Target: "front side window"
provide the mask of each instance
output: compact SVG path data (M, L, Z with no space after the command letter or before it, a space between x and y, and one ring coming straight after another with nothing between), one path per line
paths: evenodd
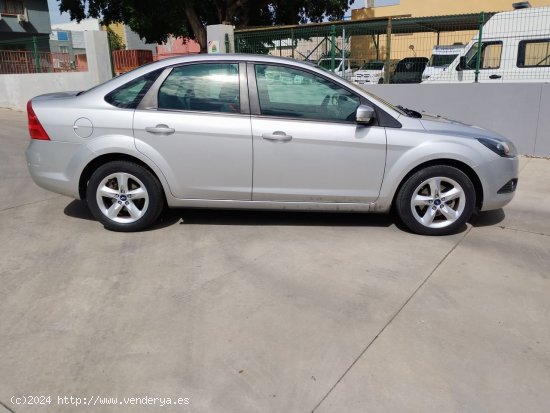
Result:
M483 42L482 45L481 52L480 69L496 69L500 67L502 48L502 42ZM478 43L474 43L466 55L466 65L465 70L472 70L476 69L477 56L478 52Z
M255 68L261 114L267 116L272 116L290 118L329 121L355 121L356 110L360 103L360 98L337 84L320 76L304 71L281 66L275 66L258 64Z
M160 88L158 95L158 108L166 110L178 110L233 113L240 113L239 69L238 64L224 63L202 63L175 67Z
M135 109L162 71L164 69L159 69L137 78L116 89L105 96L105 101L114 106L121 108L128 108Z
M537 40L521 41L519 44L517 66L520 67L550 67L550 39L541 39Z

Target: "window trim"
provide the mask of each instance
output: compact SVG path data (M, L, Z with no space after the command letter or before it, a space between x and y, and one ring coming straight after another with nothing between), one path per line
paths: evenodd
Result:
M110 91L103 96L103 100L109 105L115 108L123 110L134 110L138 108L154 86L158 80L163 74L164 72L159 68L137 77L132 79L120 86ZM109 96L126 87L131 83L139 80L144 77L156 72L160 72L156 76L155 80L149 87L143 96L136 102L132 102L132 106L127 107L119 106L115 105L107 100ZM137 99L139 94L134 98Z
M357 125L357 121L337 120L326 120L320 119L265 115L261 113L261 112L255 67L257 65L262 65L282 67L305 72L314 76L318 76L330 82L335 83L334 80L322 74L299 67L287 64L276 62L249 61L247 64L248 80L250 99L251 115L262 118L273 119L293 120L295 121L323 123L350 124ZM378 110L377 106L343 84L338 82L337 85L359 99L360 104L366 104L374 107L377 112ZM378 126L378 115L374 121L371 126Z
M502 52L504 48L503 41L501 40L495 40L483 41L482 39L482 46L489 45L498 44L501 46L501 50L499 58L499 66L497 67L486 68L480 67L479 70L495 70L500 69L502 62ZM466 56L475 44L478 44L478 41L474 42L468 51L465 52L464 56ZM476 68L464 68L463 71L476 70ZM485 49L484 47L483 50Z
M518 44L518 50L516 63L516 67L521 69L530 68L546 68L550 67L550 57L545 58L548 60L548 64L540 66L541 65L524 65L526 64L520 65L520 58L523 58L523 62L525 63L526 47L521 48L528 43L550 43L550 38L545 38L543 39L531 39L521 40Z
M166 67L164 71L153 84L136 109L143 110L152 110L165 112L186 113L239 116L246 115L250 115L250 108L248 96L246 76L246 62L229 60L225 61L216 60L212 59L173 65ZM164 109L158 107L158 94L162 85L166 79L175 68L196 65L203 65L206 64L218 64L237 65L239 73L240 112L235 113L212 111L204 111L180 109Z

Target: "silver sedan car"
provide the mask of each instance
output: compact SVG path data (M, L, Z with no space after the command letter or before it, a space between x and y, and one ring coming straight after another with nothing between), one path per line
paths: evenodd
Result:
M86 200L93 215L108 229L118 231L138 231L154 224L166 203L170 207L309 210L314 211L395 212L404 225L415 233L430 235L448 234L462 228L475 210L499 209L512 200L518 179L518 158L513 143L490 131L392 105L358 87L314 65L289 59L251 55L195 55L151 63L84 92L50 94L32 98L27 107L31 141L26 153L29 170L35 182L43 188L72 197Z

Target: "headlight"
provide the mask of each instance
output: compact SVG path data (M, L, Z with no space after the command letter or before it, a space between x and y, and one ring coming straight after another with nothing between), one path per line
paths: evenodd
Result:
M486 138L478 138L479 142L500 156L505 157L514 157L517 155L517 151L515 147L511 142L501 141L496 139Z

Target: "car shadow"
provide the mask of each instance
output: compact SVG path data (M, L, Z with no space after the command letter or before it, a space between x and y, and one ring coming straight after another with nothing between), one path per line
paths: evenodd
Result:
M394 222L389 215L381 214L351 213L335 213L304 211L269 211L247 210L237 210L177 209L166 211L166 214L173 214L177 217L181 225L244 225L293 226L337 226L341 227L350 226L390 227Z
M500 209L488 211L480 212L474 214L470 220L470 223L475 227L482 227L493 226L498 224L504 220L506 215L504 211L501 207Z
M88 207L86 201L76 200L72 200L64 209L64 213L65 215L73 218L77 218L85 220L95 220Z
M184 225L238 225L295 226L378 227L387 227L394 225L402 231L410 232L395 215L394 211L390 214L358 213L335 213L303 211L272 211L212 209L166 208L162 213L156 223L145 231L153 231L177 224ZM473 215L469 222L474 227L483 227L496 225L504 220L505 214L503 208L492 211L480 212ZM74 218L86 220L95 220L85 201L73 200L64 208L65 215ZM463 233L468 227L464 226L454 233Z
M383 214L353 213L342 213L283 211L236 210L212 209L166 208L155 224L147 230L151 231L160 229L177 224L184 225L242 225L295 226L334 226L343 227L347 226L382 227L389 227L395 223L391 215ZM65 215L74 218L86 220L95 220L85 201L73 200L64 209Z

